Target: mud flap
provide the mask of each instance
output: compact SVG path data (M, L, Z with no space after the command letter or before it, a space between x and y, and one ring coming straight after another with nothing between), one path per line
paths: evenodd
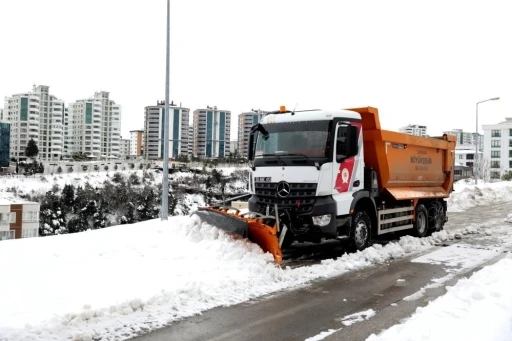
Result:
M245 217L239 214L239 211L235 209L237 213L229 213L227 208L203 207L192 213L191 215L197 215L202 221L207 223L227 232L241 236L260 246L264 252L270 252L273 256L276 263L281 265L282 259L282 254L277 235L277 226L271 226L264 224L262 217Z

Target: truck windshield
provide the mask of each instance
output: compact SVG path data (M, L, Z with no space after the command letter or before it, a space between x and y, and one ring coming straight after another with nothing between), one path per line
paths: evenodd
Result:
M267 124L262 124L263 128L269 133L265 137L261 132L257 132L255 148L255 157L261 157L267 155L277 155L281 156L302 154L307 157L327 157L328 151L329 121L302 121L298 122L277 123Z

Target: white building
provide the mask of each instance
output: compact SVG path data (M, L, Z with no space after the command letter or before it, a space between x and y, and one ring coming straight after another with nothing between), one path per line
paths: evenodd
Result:
M443 134L452 135L456 136L457 140L457 146L466 146L468 147L473 146L473 149L474 148L477 136L478 135L478 143L479 147L478 149L479 151L483 151L484 139L482 134L479 134L469 132L465 132L461 129L455 129L448 131L444 131Z
M23 93L4 98L3 120L10 123L10 158L25 159L24 153L30 139L34 139L40 150L39 143L39 132L40 122L39 113L40 101L39 96L33 93Z
M133 130L131 131L130 132L130 151L129 155L133 157L142 155L142 148L143 142L142 144L144 132L143 130Z
M125 159L130 156L130 152L131 148L130 149L131 140L129 139L123 139L121 136L120 141L120 158Z
M29 202L18 199L12 200L0 199L0 241L4 240L25 238L38 237L39 235L39 222L40 204L35 202Z
M49 93L49 86L41 85L34 88L34 93L40 98L39 107L39 141L38 145L39 151L38 157L42 160L47 161L58 161L63 153L64 147L64 114L65 110L64 101L57 98Z
M145 111L144 140L144 158L148 160L163 159L163 154L164 138L163 120L165 112L165 101L158 101L156 106L146 106ZM188 155L189 122L189 109L176 106L172 101L169 105L169 158L174 158L180 155Z
M68 115L66 120L65 116L65 122L67 121L67 152L69 156L75 153L81 153L96 157L100 157L101 148L102 108L101 102L94 99L84 99L69 104L68 109Z
M399 132L405 133L410 135L421 136L426 136L427 134L427 126L414 124L410 124L410 125L403 127L399 129Z
M507 117L504 122L492 125L483 125L484 137L484 157L490 160L491 179L499 179L504 172L508 170L512 170L512 117Z
M261 119L266 113L266 112L259 110L251 110L250 112L246 112L242 113L238 116L238 140L237 147L239 155L247 157L248 155L248 147L250 131L253 125L258 123Z
M231 140L230 143L230 154L234 155L234 154L238 152L239 148L239 141L237 140Z
M94 93L94 98L101 103L101 156L108 158L117 158L120 156L121 120L121 106L117 104L109 98L109 92L103 91Z
M209 106L205 109L198 109L193 112L194 142L194 156L202 158L222 158L229 155L230 148L231 112L227 110L218 110L216 106L212 107Z
M188 129L188 155L191 156L193 155L194 147L194 129L193 125L190 125Z

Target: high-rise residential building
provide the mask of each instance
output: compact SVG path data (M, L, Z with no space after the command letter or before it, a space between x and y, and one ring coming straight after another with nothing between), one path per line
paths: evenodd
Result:
M237 152L238 154L239 146L239 141L237 140L231 140L230 143L230 154L235 155Z
M101 156L109 158L116 158L120 156L121 120L121 106L117 104L109 98L109 92L103 91L94 93L94 99L101 103Z
M6 122L4 122L0 120L0 167L5 167L9 166L10 152L10 123Z
M142 155L142 148L143 142L142 144L144 132L143 130L133 130L131 131L130 132L130 151L129 155L132 156L138 156Z
M484 137L484 160L488 158L490 165L490 175L491 179L499 179L503 173L509 170L512 170L512 117L507 117L504 121L497 124L489 125L483 125Z
M198 109L193 112L194 142L194 156L202 158L222 158L228 155L230 150L231 112L227 110L219 110L216 106L212 107L209 106L205 109Z
M40 124L39 117L39 113L40 101L39 96L33 93L24 93L20 94L16 94L10 97L5 97L4 104L3 117L5 121L10 123L10 158L25 159L24 151L27 146L30 139L33 139L39 147L39 128Z
M421 136L426 136L427 134L427 126L414 124L410 124L410 125L403 127L399 129L399 132L405 133L410 135Z
M63 124L65 107L64 105L64 101L57 98L49 93L49 86L41 85L34 87L34 92L39 98L39 141L38 143L39 153L38 157L43 160L50 161L55 161L59 160L63 152L64 146L64 128Z
M249 112L245 112L241 113L238 117L238 154L247 157L248 155L248 151L249 137L251 129L254 124L257 124L266 113L266 112L259 110L254 110L254 109Z
M475 140L478 135L478 142L479 148L478 146L479 151L483 151L483 147L484 139L482 134L478 134L469 132L465 132L461 129L455 129L448 131L444 131L443 134L452 135L456 136L457 140L457 146L466 146L470 149L470 146L475 146Z
M130 149L131 140L129 139L123 139L121 136L120 141L120 158L125 159L130 156L130 152L131 148Z
M67 136L67 151L69 155L80 152L92 156L97 157L101 157L101 140L102 118L102 103L94 99L84 99L69 104L68 109L68 117L64 119L68 121Z
M194 147L194 129L193 125L190 125L188 129L188 154L189 156L193 155Z
M70 119L69 113L69 109L66 105L64 108L63 121L63 150L62 154L64 157L64 155L68 156L71 154L72 142L71 138L70 133L72 126L72 119Z
M165 101L158 101L156 106L146 106L145 111L144 139L143 143L144 147L144 158L148 160L163 159L164 138L164 125L163 121L165 112ZM169 105L169 146L169 158L174 158L180 155L186 155L188 151L189 117L189 109L178 106L171 102Z

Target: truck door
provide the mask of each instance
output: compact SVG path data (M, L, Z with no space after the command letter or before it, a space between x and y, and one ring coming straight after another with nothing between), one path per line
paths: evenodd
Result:
M338 123L336 130L334 146L333 175L334 184L333 193L333 197L337 204L337 215L344 215L348 214L353 200L353 193L363 188L364 182L363 176L364 176L363 158L362 133L362 127L360 123L348 123Z

